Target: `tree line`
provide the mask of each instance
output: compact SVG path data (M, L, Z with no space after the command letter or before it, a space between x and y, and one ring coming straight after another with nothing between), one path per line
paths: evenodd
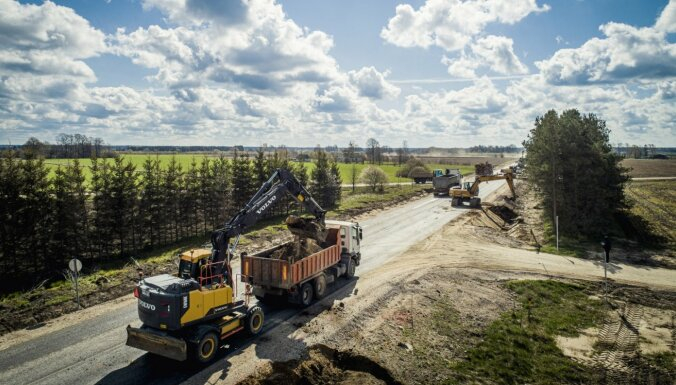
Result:
M16 153L8 151L0 161L0 291L16 290L42 280L58 277L70 258L79 258L87 267L146 252L193 237L203 237L220 226L245 205L262 183L267 180L276 168L290 169L303 185L307 186L319 204L327 210L340 203L340 175L336 162L321 149L317 149L315 166L310 174L303 163L291 163L286 153L278 152L268 155L259 150L253 158L236 153L230 160L224 157L194 159L185 169L174 157L164 167L157 157L149 157L138 168L121 156L112 160L92 159L91 180L87 183L83 166L75 159L70 166L56 167L52 177L42 158L20 159ZM269 216L287 215L302 209L288 196L269 211Z
M21 147L19 151L20 156L27 159L46 158L66 158L71 159L96 157L94 158L110 157L114 156L108 145L100 137L90 137L80 134L68 134L62 133L57 135L55 145L48 142L43 142L34 137L29 138Z
M614 152L609 141L609 131L604 121L593 114L583 114L572 108L560 114L553 110L535 119L535 126L523 144L526 150L526 174L541 194L547 219L552 226L558 216L560 233L574 237L597 237L607 233L612 229L615 216L628 206L624 194L624 187L629 178L626 170L620 164L622 157Z

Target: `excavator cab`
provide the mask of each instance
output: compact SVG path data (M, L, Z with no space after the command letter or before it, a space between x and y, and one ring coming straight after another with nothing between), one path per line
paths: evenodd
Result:
M189 279L191 278L197 280L200 275L200 270L202 266L206 265L211 254L211 250L205 249L199 249L195 250L192 250L185 252L180 255L178 277L185 279Z

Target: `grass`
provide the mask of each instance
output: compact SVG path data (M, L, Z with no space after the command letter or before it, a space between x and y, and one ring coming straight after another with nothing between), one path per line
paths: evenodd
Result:
M626 159L621 162L621 165L631 169L629 173L631 176L636 178L643 177L676 177L676 159L666 159L662 160L656 159Z
M502 315L487 328L483 340L468 352L467 359L455 365L457 376L448 383L463 383L467 382L505 384L570 384L587 383L591 375L587 369L564 355L556 345L555 339L556 335L575 336L580 330L602 322L605 313L599 301L590 299L583 287L551 280L529 281L510 281L505 285L515 293L520 307Z
M633 203L630 213L642 219L647 223L641 227L647 226L647 230L654 235L662 238L672 245L676 244L676 180L663 180L661 181L634 181L629 183L625 191L627 196Z
M144 162L149 157L153 158L157 157L161 162L162 167L165 167L174 155L178 164L185 170L189 168L194 158L198 168L204 156L210 156L206 154L179 154L173 155L167 154L158 155L150 154L123 154L122 157L136 166L137 171L141 170ZM400 166L389 164L377 165L387 174L389 182L411 182L412 180L408 178L400 178L395 175ZM431 163L427 166L432 169L459 168L464 176L473 172L473 165L457 164ZM46 159L45 162L50 169L50 177L53 177L55 168L62 166L67 166L74 161L71 159ZM346 184L351 183L352 164L340 163L338 165L343 183ZM87 181L91 180L91 159L79 159L80 164L84 169L84 173ZM355 164L357 178L362 170L370 164ZM314 162L305 162L305 165L310 173L314 167Z

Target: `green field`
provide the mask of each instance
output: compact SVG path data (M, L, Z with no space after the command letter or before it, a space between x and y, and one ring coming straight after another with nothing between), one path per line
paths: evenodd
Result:
M144 162L148 157L161 159L160 160L164 168L174 155L183 170L188 169L194 160L198 167L204 156L209 155L195 154L183 154L171 155L167 154L157 155L133 154L126 154L122 157L136 166L139 171L141 170ZM400 167L396 165L388 164L378 165L388 176L389 182L411 182L412 180L408 178L402 178L396 177L396 172ZM470 174L474 171L473 166L453 164L441 164L435 163L427 166L432 169L459 168L464 175ZM352 168L353 164L339 163L339 168L343 183L347 184L351 183ZM73 159L46 159L45 163L52 171L51 175L53 175L53 170L60 166L66 166L73 163ZM91 166L91 159L79 159L80 164L84 167L85 175L88 181L90 177L89 167ZM356 164L356 171L357 175L370 164ZM305 164L309 173L314 167L314 162L306 162Z

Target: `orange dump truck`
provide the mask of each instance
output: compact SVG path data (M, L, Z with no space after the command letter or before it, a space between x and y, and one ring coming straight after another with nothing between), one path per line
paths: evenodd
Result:
M322 249L295 262L292 257L286 258L279 258L279 249L292 249L289 242L249 256L243 254L241 262L242 281L253 287L253 293L259 301L268 302L284 299L291 303L308 306L316 299L321 299L326 293L326 286L342 276L349 278L355 275L355 270L361 261L360 246L362 238L362 229L358 223L351 222L327 220L326 225L328 233L325 241L319 245Z

